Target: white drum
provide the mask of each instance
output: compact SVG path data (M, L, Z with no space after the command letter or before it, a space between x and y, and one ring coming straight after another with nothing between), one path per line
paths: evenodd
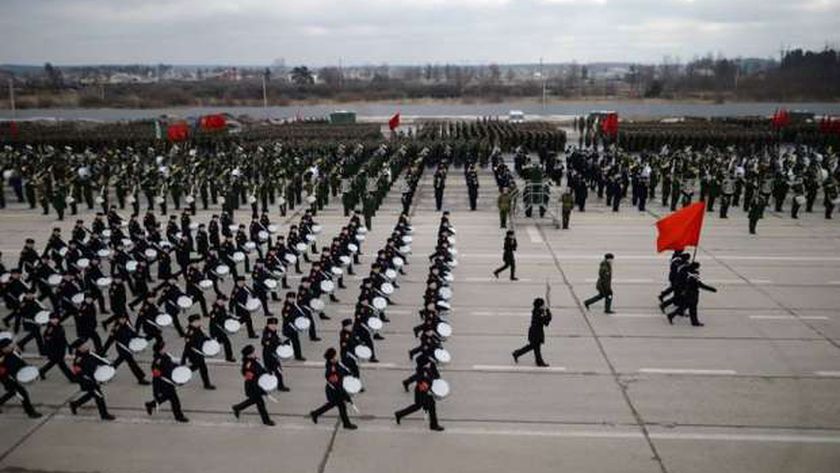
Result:
M380 287L380 291L387 296L388 295L392 295L394 292L394 287L391 283L385 282Z
M312 204L316 202L316 197L310 195L311 196L307 196L305 199L307 203Z
M357 233L361 235L364 235L368 233L368 229L364 226L361 226L357 228Z
M234 233L238 231L238 225L234 224L230 224L228 227L229 231Z
M272 224L267 226L268 231L270 234L274 234L278 233L278 229L277 225Z
M69 251L67 247L63 247L58 250L58 252L59 256L64 257L65 257L68 251Z
M458 266L458 261L455 259L454 259L447 264L450 268L454 268Z
M127 238L125 238L121 241L125 249L127 249L132 248L134 244L132 240Z
M81 269L84 269L90 266L90 260L87 258L81 258L76 261L76 266Z
M235 251L232 256L232 260L236 263L244 262L245 258L245 253L240 251Z
M385 270L384 276L388 279L392 281L396 279L397 275L397 271L395 271L395 270L390 268Z
M383 297L374 297L372 303L375 309L380 310L384 310L387 306L387 300Z
M31 366L24 366L17 372L16 377L17 382L21 384L28 384L32 383L39 378L39 371L37 367Z
M289 264L295 264L297 260L297 258L294 254L288 253L284 255L284 260Z
M258 310L261 306L261 304L259 300L255 298L250 298L246 301L245 305L245 309L249 312L254 312Z
M437 379L432 382L431 391L434 397L439 400L443 400L448 396L450 392L450 388L449 383L442 379Z
M392 262L395 267L398 268L402 268L405 262L402 257L396 256L392 258Z
M96 285L101 288L109 288L113 281L111 277L101 277L103 278L98 278L96 281Z
M295 327L298 331L303 332L309 330L310 326L311 326L311 322L308 318L304 317L299 317L294 320Z
M199 281L198 285L201 290L205 291L211 289L213 286L213 281L209 279L205 279L200 281Z
M144 256L149 260L154 260L157 256L157 252L156 250L151 248L147 248L144 252Z
M0 333L0 340L8 339L12 339L14 338L14 334L11 332L7 331L3 331L1 332Z
M338 266L334 266L332 267L331 268L331 273L336 276L340 276L343 275L344 271L339 267Z
M451 311L451 305L446 301L438 301L437 304L437 306L443 310L449 311L450 309Z
M322 229L322 226L318 224L315 224L311 226L312 233L316 234L316 235L321 233Z
M448 243L452 246L456 245L456 240L454 236L449 236L447 239Z
M307 247L306 243L300 242L295 245L295 249L299 252L301 252L301 253L306 251Z
M407 235L402 237L402 242L406 244L409 244L413 242L413 237Z
M161 327L167 327L172 325L173 321L172 316L166 313L159 313L155 318L155 324Z
M146 349L148 345L148 341L144 338L140 337L135 337L130 340L128 346L129 350L134 353L138 353L142 352Z
M97 256L102 259L109 258L112 252L108 249L102 249L98 251L97 252Z
M443 275L443 277L444 281L449 282L449 283L454 282L454 277L451 273L447 273Z
M5 284L6 284L9 282L11 275L11 274L7 272L0 275L0 283Z
M110 365L100 365L95 369L94 374L94 378L97 383L104 384L109 382L116 376L116 371L114 367Z
M109 229L105 229L102 233L102 238L108 240L106 239L110 239L112 235L112 231Z
M257 247L256 243L252 241L246 241L243 246L245 250L245 251L249 253L254 251Z
M266 230L262 230L258 232L258 239L262 242L264 242L268 240L269 238L269 232L265 231Z
M306 241L311 244L312 243L316 240L316 237L313 235L315 234L306 234L305 237Z
M138 263L135 261L128 261L126 264L126 271L130 273L132 273L136 271L138 267Z
M194 303L193 299L191 297L187 296L179 296L176 302L179 308L183 310L187 310L191 308Z
M171 375L172 380L174 384L181 385L185 385L191 380L192 376L192 371L189 367L185 366L178 366L173 369Z
M189 225L189 229L194 231L199 229L199 223L197 222L191 222Z
M367 320L366 324L371 330L376 331L380 331L384 327L384 323L383 322L380 318L376 317L369 317Z
M275 391L278 387L279 382L278 378L274 375L265 373L267 374L263 374L259 377L257 382L260 388L266 393L270 393Z
M798 203L797 204L801 205L805 204L807 200L805 196L801 195L797 195L794 200Z
M342 387L348 394L353 395L360 393L362 388L362 383L358 378L350 376L345 376L342 381Z
M458 252L456 248L449 248L448 251L453 257L456 256L457 256Z
M310 308L318 312L322 311L325 307L325 303L320 299L318 298L314 298L310 300L309 304Z
M47 279L47 284L54 287L59 285L60 284L62 280L62 276L59 274L51 274Z
M241 323L237 320L232 318L229 318L224 321L224 330L229 333L232 334L238 333L241 327Z
M399 248L399 252L406 255L410 255L412 253L412 249L410 245L404 245Z
M279 358L283 360L291 359L294 355L294 351L292 346L288 344L282 344L277 346L275 350L275 355Z
M368 346L359 344L355 347L354 351L354 355L359 359L363 361L367 361L371 359L372 355L372 350Z
M44 325L48 323L51 312L46 310L42 311L39 311L39 312L35 314L34 319L35 323L39 325Z
M71 297L71 302L76 305L81 305L84 301L84 293L77 293Z
M356 236L356 240L359 242L364 242L366 238L367 237L363 234L357 234Z
M350 252L354 254L358 252L359 248L358 245L357 245L353 243L348 243L347 247Z
M331 293L333 292L335 288L335 284L331 281L327 280L320 282L320 288L323 292L327 293Z
M207 357L214 357L218 355L221 351L221 345L215 339L211 339L204 342L201 349L202 353Z
M270 290L276 290L278 286L278 282L274 279L267 279L262 283Z
M443 338L449 338L452 334L452 329L451 325L445 322L441 322L436 325L436 330L439 336Z
M451 354L447 350L442 348L439 348L434 351L434 356L437 361L442 364L448 364L451 360Z
M217 265L214 270L215 274L220 277L224 277L230 273L230 268L226 265L221 264L223 265Z
M340 264L343 266L347 266L351 264L352 261L350 257L351 256L343 255L339 257Z
M451 299L452 295L452 291L451 289L446 287L443 287L438 290L438 294L442 299L447 300L447 301Z

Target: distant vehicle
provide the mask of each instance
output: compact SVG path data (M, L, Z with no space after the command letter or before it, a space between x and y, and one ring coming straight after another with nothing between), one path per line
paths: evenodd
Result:
M525 117L524 113L520 110L511 110L509 113L509 121L513 123L522 123L525 121Z

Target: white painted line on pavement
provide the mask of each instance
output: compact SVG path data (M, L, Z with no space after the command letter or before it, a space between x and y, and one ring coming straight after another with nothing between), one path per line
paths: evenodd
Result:
M532 243L542 243L544 242L536 227L534 226L527 226L526 231L531 242Z
M679 369L673 368L641 368L637 371L640 373L653 374L679 374L702 375L734 375L738 373L735 370L723 369Z
M566 367L555 367L551 366L549 367L523 366L501 365L472 365L472 371L491 372L566 372Z
M721 433L715 434L666 432L650 432L649 437L653 439L670 440L709 440L732 441L773 442L802 443L840 443L840 436L820 435L785 435L763 434L731 434Z
M482 316L496 316L503 317L507 316L514 317L528 317L532 314L523 312L503 312L481 311L473 311L468 313L469 315Z
M829 377L840 377L840 371L815 371L816 376Z
M804 316L782 315L750 315L749 318L756 320L828 320L828 317L824 316Z

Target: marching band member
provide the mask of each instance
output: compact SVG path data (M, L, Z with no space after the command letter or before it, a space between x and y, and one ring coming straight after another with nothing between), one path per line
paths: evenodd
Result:
M21 403L29 418L40 418L42 415L34 409L27 390L16 378L17 374L23 367L27 366L25 362L15 351L15 343L10 339L2 339L0 342L0 379L6 391L4 395L0 397L0 406L4 405L10 398L17 396L21 399Z
M344 428L350 430L354 430L358 428L356 425L351 423L347 414L346 402L351 402L349 394L345 391L342 385L342 379L350 373L339 363L336 350L331 347L324 352L325 366L325 376L326 380L325 391L327 402L316 410L310 412L310 417L313 422L317 424L318 418L325 413L333 408L337 407Z
M172 379L172 372L178 366L173 358L165 349L166 345L163 341L156 341L153 347L154 353L154 357L151 365L152 377L153 399L145 404L146 411L150 415L162 404L169 400L173 415L176 421L183 423L189 422L182 412L181 404L177 392L176 384Z
M201 316L197 314L193 314L188 317L188 327L184 337L185 339L185 345L181 360L181 364L185 364L189 360L190 369L194 371L198 370L202 379L204 389L209 390L215 390L216 388L210 381L209 374L205 359L205 355L202 350L203 343L210 340L201 329Z
M435 365L427 360L427 364L420 368L416 374L416 379L414 400L413 404L401 410L395 412L395 421L400 425L402 418L422 409L428 413L429 417L429 426L432 431L444 431L443 427L439 425L436 410L436 402L431 392L431 387L437 373L437 369L432 367Z
M73 371L76 377L76 380L84 394L79 398L70 401L69 406L73 415L76 415L78 408L93 399L97 406L101 419L108 421L113 420L116 418L108 412L103 391L99 382L95 380L94 373L99 366L108 362L90 352L90 347L86 338L79 338L72 346L76 353L73 362Z
M64 328L61 324L61 320L59 314L53 310L50 314L49 321L43 333L44 343L44 353L48 361L39 369L40 379L46 379L46 374L52 367L57 365L68 381L75 382L75 376L65 362L65 356L68 351L68 345Z
M247 399L240 403L232 406L232 410L236 418L238 419L242 410L246 409L252 405L256 405L263 424L269 426L273 426L276 424L270 418L267 411L263 397L265 393L259 385L258 382L260 376L267 372L257 360L255 353L255 348L251 344L244 346L241 351L242 357L242 364L241 371L244 378L244 388Z
M107 353L111 345L116 343L117 357L111 365L116 369L122 362L126 362L140 385L147 385L150 383L145 379L145 374L136 361L133 353L129 347L131 340L137 337L137 334L130 323L128 314L123 314L118 317L116 322L111 329L110 334L101 351L103 356Z
M281 362L276 353L277 347L282 343L277 330L278 320L276 317L269 317L266 321L266 325L262 334L261 344L263 348L263 358L267 372L275 375L278 379L278 390L285 392L289 391L289 388L285 386Z
M225 360L229 362L235 362L236 360L233 356L231 342L225 330L224 325L226 320L232 318L226 307L228 299L222 294L214 303L211 310L209 327L210 337L218 341L223 347L225 355Z

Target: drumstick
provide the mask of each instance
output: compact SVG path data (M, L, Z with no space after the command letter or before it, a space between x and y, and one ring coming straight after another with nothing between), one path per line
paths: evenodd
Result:
M357 413L355 414L360 414L360 410L357 407L353 402L350 402L350 405L352 409Z
M111 362L107 359L100 356L91 351L90 354L92 356L98 359L104 363L110 366L111 364Z
M279 401L270 394L266 393L265 392L265 396L270 400L275 403L279 403Z
M201 351L193 347L191 347L191 350L197 353L203 357L207 356Z

